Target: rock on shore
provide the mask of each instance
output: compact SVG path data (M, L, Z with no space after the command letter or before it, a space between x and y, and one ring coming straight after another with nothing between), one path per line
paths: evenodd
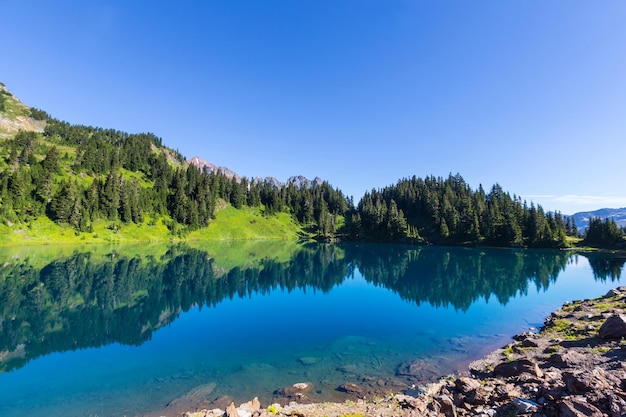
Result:
M598 417L604 416L619 417L626 416L626 293L626 287L620 287L597 299L567 303L547 318L540 334L527 333L515 336L512 343L471 364L468 374L443 378L436 383L410 390L405 394L388 395L384 398L357 398L362 392L356 384L346 384L337 388L355 394L355 400L341 403L303 404L292 402L283 406L275 404L263 409L256 399L237 408L233 404L226 410L217 409L186 413L185 417L264 417L285 416L298 417L425 416L432 417L493 416ZM305 386L296 384L294 390Z

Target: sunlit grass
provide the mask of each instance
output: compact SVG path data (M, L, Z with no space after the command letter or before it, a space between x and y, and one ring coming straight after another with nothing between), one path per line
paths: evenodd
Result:
M188 237L191 240L203 240L207 239L214 240L261 240L265 239L282 240L298 240L301 236L301 228L288 213L280 213L272 215L265 215L260 208L251 208L245 207L241 209L236 209L230 206L216 210L215 219L210 222L209 226L190 233Z

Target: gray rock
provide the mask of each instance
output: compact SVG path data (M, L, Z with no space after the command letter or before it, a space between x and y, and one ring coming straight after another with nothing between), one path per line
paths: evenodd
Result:
M521 341L521 346L525 348L531 347L534 348L539 346L537 342L530 338L528 338Z
M620 289L612 289L607 292L604 297L610 297L619 296L623 294L618 290Z
M599 336L604 339L615 339L622 338L626 336L626 316L621 314L617 315L613 315L606 320L602 325L599 330Z
M513 401L513 405L522 413L533 413L537 411L539 405L536 403L530 400L521 398L515 398Z

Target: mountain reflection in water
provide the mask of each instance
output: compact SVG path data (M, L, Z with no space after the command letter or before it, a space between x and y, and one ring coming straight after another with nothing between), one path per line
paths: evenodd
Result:
M218 310L231 300L264 297L279 291L286 294L308 292L327 294L350 283L379 287L394 293L414 307L423 305L464 314L478 303L486 303L494 298L504 307L514 298L528 294L531 288L544 293L569 266L575 265L581 258L567 251L464 248L366 244L293 244L277 242L244 243L209 244L196 248L184 244L151 247L79 248L71 253L57 256L52 253L32 252L0 254L3 265L0 269L0 372L15 372L37 358L56 352L66 352L115 344L140 346L153 338L157 330L170 325L186 311L205 308ZM625 260L592 253L587 261L597 282L619 281ZM353 300L349 294L341 297L355 323L368 317L366 312L380 297ZM309 332L332 333L331 321L349 319L325 316L324 310L335 311L336 307L319 305L319 321L311 317L304 331ZM425 332L427 337L434 340L440 337L426 329L412 332ZM390 324L389 332L403 330ZM315 364L315 356L305 360ZM350 368L341 371L350 374Z

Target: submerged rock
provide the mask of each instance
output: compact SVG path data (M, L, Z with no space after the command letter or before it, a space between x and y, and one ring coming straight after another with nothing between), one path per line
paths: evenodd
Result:
M297 360L303 365L314 365L321 361L321 359L317 357L302 357Z
M166 406L165 410L172 412L183 411L193 409L198 409L210 405L209 397L212 394L216 387L216 383L212 382L207 384L201 385L194 388L183 395L170 401Z
M347 383L343 384L337 388L340 391L345 392L349 394L356 395L361 395L363 394L363 390L359 385L352 383Z
M305 395L313 389L313 384L309 382L304 382L302 383L296 383L292 385L277 389L274 393L277 397L281 397L290 401L307 402L311 401L307 395Z

